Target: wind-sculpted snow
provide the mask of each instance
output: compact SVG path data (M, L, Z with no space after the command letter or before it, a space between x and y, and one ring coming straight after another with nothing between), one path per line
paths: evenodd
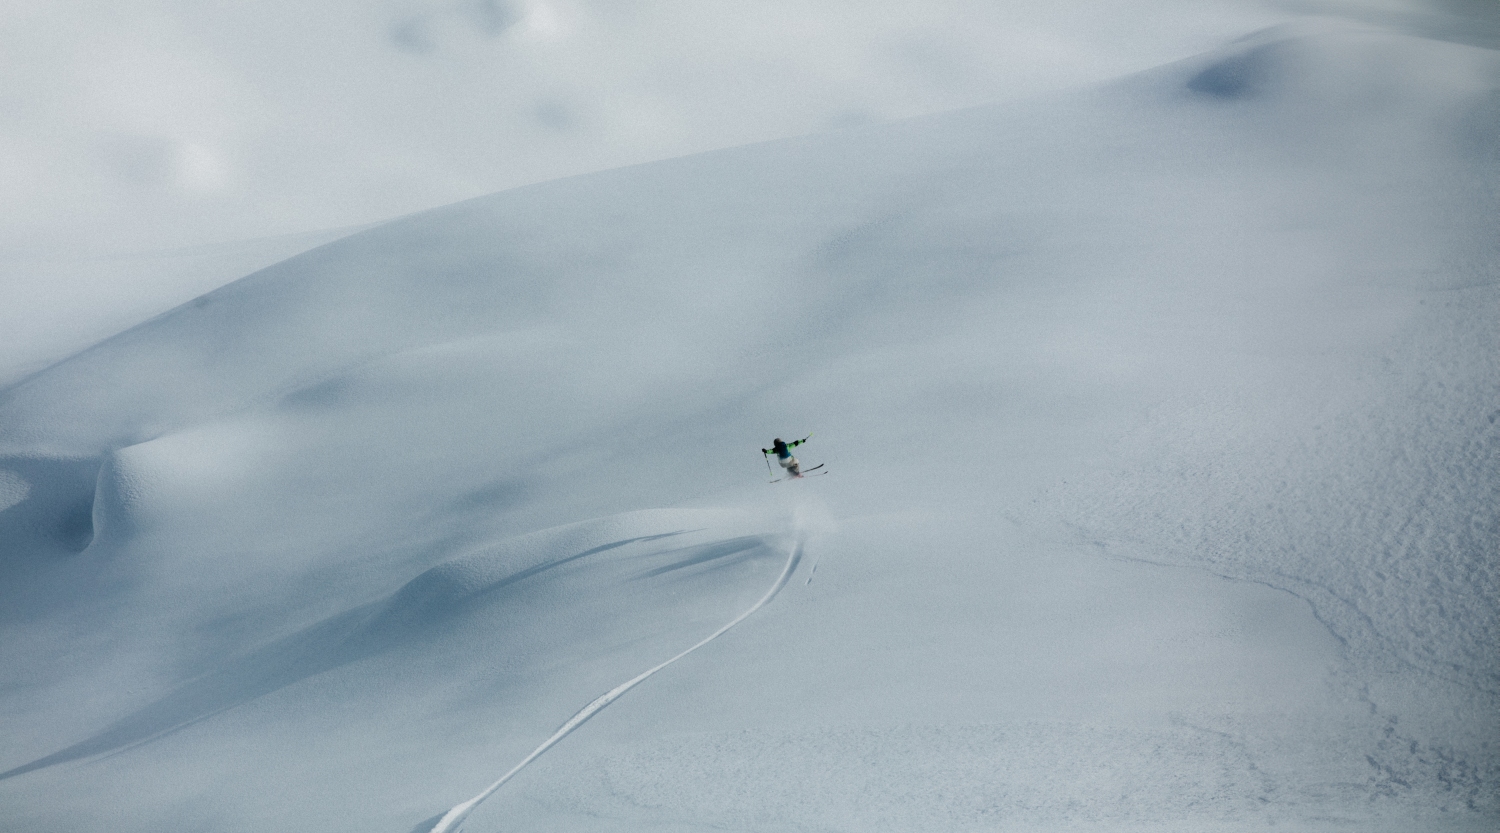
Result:
M764 535L740 536L723 541L662 547L669 539L693 540L695 530L683 529L593 543L628 530L659 528L663 522L697 521L746 522L724 512L657 512L636 513L548 530L456 559L428 570L385 599L350 609L229 662L86 740L0 774L0 781L42 768L114 751L150 740L314 676L385 653L474 614L476 607L507 603L499 592L547 571L622 548L632 548L628 560L634 580L652 580L674 571L705 565L711 571L747 557L758 557L771 544ZM665 565L645 569L640 566L646 556ZM585 585L602 583L585 575ZM592 545L575 553L573 548L587 543ZM778 589L785 581L785 573L776 582ZM609 572L596 566L594 573Z
M468 817L468 829L927 829L1492 829L1500 816L1496 665L1500 360L1500 59L1495 51L1379 30L1318 24L1256 33L1213 52L1065 96L689 157L528 187L400 219L274 265L112 338L0 392L0 815L5 830L406 830L430 828L504 768L548 748ZM786 584L775 604L689 656L682 653L781 585L791 542L804 541L818 578ZM817 429L798 457L830 475L772 485L763 447ZM550 748L594 699L675 655L681 660Z
M0 469L4 490L4 508L0 510L0 556L7 564L28 558L36 551L57 550L76 552L88 546L93 537L92 509L99 466L98 461L86 458L30 457L9 457Z

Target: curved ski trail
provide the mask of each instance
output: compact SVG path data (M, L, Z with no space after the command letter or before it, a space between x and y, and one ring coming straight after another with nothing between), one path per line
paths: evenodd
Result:
M438 820L428 833L454 833L475 808L530 763L601 710L635 686L672 664L716 639L746 619L774 598L787 583L801 558L803 543L799 538L792 546L783 570L765 595L753 605L711 634L685 650L619 685L592 701L571 717L541 744L510 770L476 796L453 807Z

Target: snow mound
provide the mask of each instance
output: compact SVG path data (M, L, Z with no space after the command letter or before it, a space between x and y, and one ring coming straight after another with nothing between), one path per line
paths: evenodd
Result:
M140 512L151 502L153 489L158 485L161 475L152 470L150 460L141 451L141 446L130 446L109 454L100 467L92 507L92 524L96 535L92 543L102 547L118 547L123 545L129 537L139 531L141 523Z

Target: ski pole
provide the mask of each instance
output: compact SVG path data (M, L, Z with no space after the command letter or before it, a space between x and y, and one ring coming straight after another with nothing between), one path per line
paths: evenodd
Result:
M763 450L763 457L768 467L768 474L774 477L774 473L771 469L769 462L769 458Z

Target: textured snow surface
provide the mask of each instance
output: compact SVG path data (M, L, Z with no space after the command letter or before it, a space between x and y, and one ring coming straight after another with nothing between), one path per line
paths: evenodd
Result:
M527 187L405 218L322 246L237 280L0 390L0 824L6 831L425 831L523 760L591 702L756 612L602 707L472 811L464 830L1493 830L1500 820L1500 56L1477 47L1331 24L1263 31L1204 56L1064 96L695 156ZM757 448L817 430L798 457L831 475L771 486Z

